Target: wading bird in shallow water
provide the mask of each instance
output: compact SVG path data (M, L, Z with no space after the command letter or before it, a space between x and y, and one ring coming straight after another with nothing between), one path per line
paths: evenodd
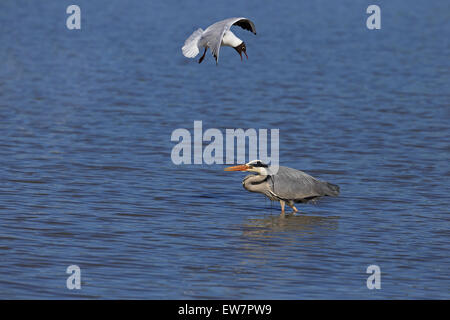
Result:
M191 36L186 40L182 50L184 56L190 58L196 57L201 49L204 48L203 54L199 61L200 64L205 56L208 48L210 48L213 56L214 56L217 64L218 64L220 46L229 46L234 48L240 55L242 62L242 51L248 59L245 43L230 31L231 26L236 25L244 29L253 32L256 36L256 29L254 24L251 20L241 17L239 18L230 18L215 23L204 30L200 28L193 32Z
M283 215L285 211L284 208L286 204L292 208L294 214L298 211L293 203L306 203L314 201L323 196L339 196L339 186L319 180L301 171L287 167L280 166L277 172L273 174L269 166L258 160L254 160L242 165L234 166L225 168L225 171L244 171L256 173L248 175L244 178L242 182L245 189L251 192L256 192L264 194L272 201L279 201L281 206L281 214Z

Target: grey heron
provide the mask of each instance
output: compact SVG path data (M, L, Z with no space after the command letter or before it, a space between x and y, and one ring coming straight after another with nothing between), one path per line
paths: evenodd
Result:
M199 60L200 64L203 60L209 47L214 57L218 65L220 46L229 46L234 48L239 54L242 62L242 52L247 56L245 43L235 35L230 29L234 24L244 29L253 32L256 36L256 29L254 23L246 18L240 17L238 18L230 18L214 23L205 30L200 28L193 32L190 37L186 40L182 49L183 54L185 57L192 58L196 57L201 49L204 48L204 52L202 56Z
M279 201L281 206L281 214L283 215L285 211L284 208L286 204L292 208L295 214L298 210L293 203L304 203L313 202L317 199L323 196L339 196L339 186L328 182L319 180L299 170L283 166L279 166L277 173L272 173L269 166L259 160L254 160L243 165L239 165L225 168L224 171L243 171L257 173L248 175L242 181L243 186L246 190L263 194L273 201Z

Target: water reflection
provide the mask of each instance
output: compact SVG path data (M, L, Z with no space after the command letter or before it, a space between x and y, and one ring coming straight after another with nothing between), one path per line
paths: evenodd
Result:
M300 213L296 215L286 215L284 216L280 215L249 219L242 225L243 232L243 236L247 238L259 238L263 237L268 238L275 237L279 237L281 233L288 233L300 235L302 234L309 235L328 230L336 230L338 226L338 222L339 216L311 216Z
M329 236L333 237L333 235L338 228L339 216L312 216L304 214L298 214L296 215L288 215L282 216L278 215L249 219L241 226L242 230L242 235L239 249L243 255L241 265L245 267L257 265L260 267L265 266L274 266L280 271L286 271L290 269L294 263L298 265L301 260L304 267L309 261L304 255L313 254L328 246Z

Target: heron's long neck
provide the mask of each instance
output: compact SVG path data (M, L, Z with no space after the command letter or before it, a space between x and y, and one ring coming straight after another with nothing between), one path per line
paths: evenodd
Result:
M245 178L244 177L243 184L244 188L250 191L255 192L261 192L261 183L262 183L267 179L267 175L263 175L258 174L254 175L250 175Z

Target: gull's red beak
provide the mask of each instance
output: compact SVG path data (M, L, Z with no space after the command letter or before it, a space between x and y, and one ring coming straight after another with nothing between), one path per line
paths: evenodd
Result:
M240 55L241 61L243 61L242 53L243 51L245 55L248 61L248 56L246 52L246 50L242 50L242 51L238 51Z
M239 53L241 60L242 62L243 60L242 53L243 51L245 55L248 60L248 57L246 51L246 47L244 42L241 43L241 44L235 47L232 47Z
M225 171L246 171L250 168L249 166L244 164L245 165L240 165L228 167L223 170Z

